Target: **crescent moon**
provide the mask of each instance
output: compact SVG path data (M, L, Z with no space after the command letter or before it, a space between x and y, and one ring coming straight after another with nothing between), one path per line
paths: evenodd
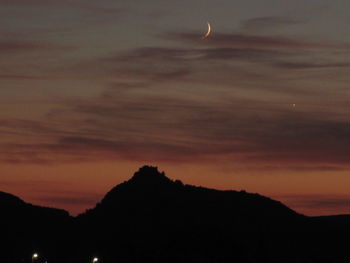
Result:
M211 26L209 22L207 22L208 27L208 31L207 32L203 37L203 38L207 38L211 33Z

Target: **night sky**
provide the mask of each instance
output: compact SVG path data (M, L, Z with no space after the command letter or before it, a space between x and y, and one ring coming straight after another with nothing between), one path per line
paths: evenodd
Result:
M221 189L234 189L260 193L281 201L297 211L309 215L350 213L350 88L350 37L349 18L350 4L349 0L215 0L140 1L124 0L0 0L0 190L12 193L31 203L67 209L74 215L92 207L113 186L130 178L139 167L146 164L157 166L171 178L181 180L186 183ZM212 27L212 33L204 39L208 21Z

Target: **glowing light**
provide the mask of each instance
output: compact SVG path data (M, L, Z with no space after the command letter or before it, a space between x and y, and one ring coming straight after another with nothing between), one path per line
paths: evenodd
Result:
M212 29L211 30L211 26L209 22L207 22L208 27L208 31L207 32L203 37L203 38L207 38L211 33Z

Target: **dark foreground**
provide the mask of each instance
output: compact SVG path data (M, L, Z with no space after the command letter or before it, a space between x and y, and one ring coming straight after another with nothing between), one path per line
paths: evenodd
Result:
M144 166L131 179L113 188L96 207L74 218L62 210L34 206L26 203L14 196L0 192L0 227L1 239L0 243L1 263L23 262L74 263L93 262L93 257L98 257L100 262L107 263L118 262L192 262L196 262L275 263L294 262L311 263L350 262L348 237L350 233L350 216L316 217L306 217L295 212L281 203L260 195L234 191L222 191L186 185L179 181L172 181L153 167ZM33 253L38 253L38 258L33 258Z

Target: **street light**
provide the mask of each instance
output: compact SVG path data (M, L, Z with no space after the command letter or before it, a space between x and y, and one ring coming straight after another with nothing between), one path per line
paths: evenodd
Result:
M94 257L92 261L94 263L98 262L98 258L96 257Z
M32 263L40 256L36 253L34 253L32 256Z

